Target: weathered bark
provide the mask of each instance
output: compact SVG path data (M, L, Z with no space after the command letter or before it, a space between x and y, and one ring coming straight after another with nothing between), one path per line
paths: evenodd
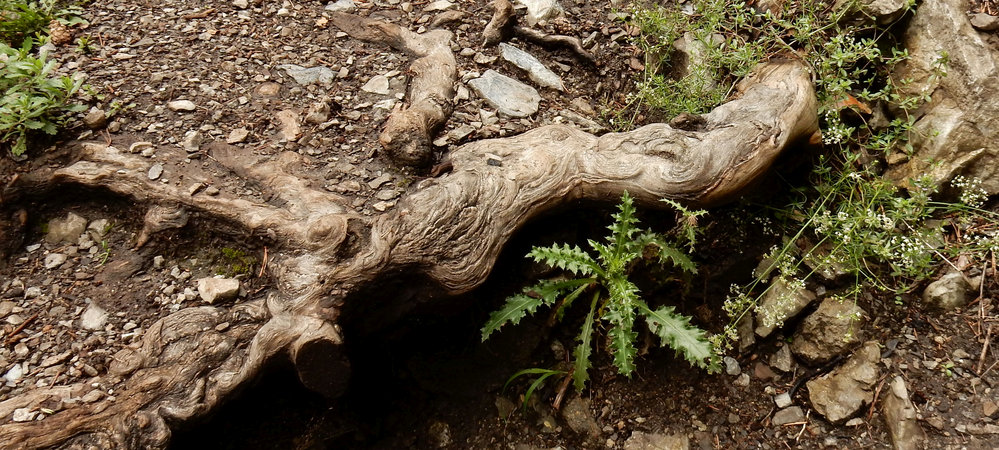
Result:
M173 204L242 225L251 232L266 232L282 245L268 267L280 288L264 301L249 302L232 308L203 307L184 309L159 321L146 333L140 349L119 351L102 383L113 387L115 399L84 405L70 405L41 421L0 424L0 448L22 448L92 443L104 448L162 448L169 441L169 426L202 416L259 373L264 365L281 356L292 358L303 384L330 396L342 393L350 373L336 322L344 300L372 281L401 272L422 274L448 294L464 293L484 282L506 241L526 222L542 212L578 199L615 200L625 188L640 201L651 205L664 196L706 206L733 197L767 170L779 152L817 131L816 102L807 69L797 62L765 64L739 86L738 98L704 116L704 123L688 131L661 124L597 137L567 126L547 126L515 137L480 141L457 148L451 155L452 173L418 182L391 212L370 220L348 213L340 197L310 188L307 181L291 173L298 155L286 154L269 163L242 162L219 148L215 158L242 176L254 178L282 200L264 205L225 196L190 195L186 189L149 180L145 174L151 161L98 144L87 145L81 160L63 169L38 172L8 187L2 198L15 200L29 185L66 183L105 188L148 204ZM89 389L89 382L37 390L0 403L0 418L8 418L15 408L38 408L49 400L76 397ZM357 253L341 248L348 233L356 233L363 244Z
M399 106L391 113L379 138L389 157L399 164L418 167L428 165L433 155L432 141L433 135L442 128L453 110L454 84L457 79L457 63L450 47L452 36L450 31L438 29L422 34L418 34L394 24L344 13L334 13L332 19L333 24L354 38L386 45L415 57L409 69L412 75L407 97L408 106Z

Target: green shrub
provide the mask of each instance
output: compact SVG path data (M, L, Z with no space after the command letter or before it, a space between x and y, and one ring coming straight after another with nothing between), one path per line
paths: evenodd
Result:
M3 94L0 100L0 144L7 146L13 155L19 156L26 151L29 137L34 133L41 132L53 136L67 119L68 114L84 110L86 106L73 103L71 99L83 85L83 81L66 76L55 77L51 75L56 65L56 61L46 61L47 57L43 52L36 57L32 55L33 40L29 38L25 40L19 50L0 42L0 90Z
M22 0L0 0L0 43L4 43L11 47L20 47L26 40L45 35L51 21L56 20L67 26L86 22L80 16L82 9L74 5L60 5L57 0L26 1Z
M571 273L572 277L541 281L508 298L505 306L492 314L482 330L483 341L507 323L517 324L525 315L535 313L540 306L555 307L554 316L561 320L565 311L578 298L592 291L587 315L582 325L575 350L572 376L577 390L585 388L598 320L606 324L610 351L619 373L630 376L634 369L636 331L634 325L637 317L644 317L649 330L660 338L662 343L674 349L692 365L717 371L717 361L713 360L711 347L703 330L691 324L689 318L666 306L653 309L639 296L639 289L628 277L635 261L642 257L646 249L653 247L660 263L669 263L682 272L696 273L696 266L679 247L686 244L692 252L696 237L696 218L705 211L690 211L675 202L667 201L683 215L677 227L669 236L638 229L632 198L624 192L605 244L589 239L589 244L596 257L576 246L554 244L549 247L534 247L527 257Z

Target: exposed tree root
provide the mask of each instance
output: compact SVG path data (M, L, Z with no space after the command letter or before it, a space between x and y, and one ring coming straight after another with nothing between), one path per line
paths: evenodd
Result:
M591 65L596 66L597 62L591 54L583 48L581 41L577 37L561 35L550 35L535 29L521 26L513 26L513 34L518 38L549 48L553 47L566 49L574 53L577 57Z
M512 25L514 24L515 12L512 3L508 0L495 0L490 4L493 10L493 14L483 31L483 46L487 47L496 45L509 38L512 33Z
M335 13L332 18L333 24L356 39L387 45L416 58L409 69L412 76L407 96L408 106L398 106L390 115L379 139L391 159L400 164L421 167L430 163L433 155L432 139L449 118L453 109L454 84L457 79L457 64L453 53L450 48L451 32L440 29L418 34L394 24L344 13Z
M21 181L45 184L66 183L105 188L148 204L177 204L193 212L225 218L253 230L269 230L281 245L268 269L281 288L263 301L248 302L228 309L209 307L187 308L160 320L146 332L140 349L119 351L101 382L114 387L114 400L71 405L40 421L0 424L0 447L11 448L93 444L101 448L162 448L169 442L169 425L199 418L256 375L272 359L285 355L293 361L303 384L332 397L344 391L350 371L336 322L344 300L370 283L398 273L422 274L448 294L464 293L484 282L508 238L531 218L553 207L580 199L614 201L625 188L647 205L664 196L707 206L735 196L767 170L780 151L808 138L817 128L816 102L807 69L797 62L765 64L739 86L739 97L704 116L704 124L689 132L662 124L597 137L567 126L548 126L514 137L473 142L452 152L453 172L418 183L392 211L370 222L347 213L340 198L309 187L308 180L292 175L297 156L283 155L272 162L241 164L221 150L215 157L243 176L254 178L284 201L281 207L232 198L192 195L177 186L148 180L148 160L101 145L88 145L82 160L60 170L38 172ZM45 402L80 397L89 383L40 389L0 403L0 418L7 419L15 408L40 408ZM367 239L358 254L343 253L340 248L352 220ZM26 187L19 184L4 193L4 198Z
M483 47L493 46L514 36L547 48L561 48L569 50L582 60L593 66L597 65L595 58L584 48L581 41L576 37L561 35L550 35L535 29L516 25L516 17L514 8L510 0L494 0L491 4L493 15L483 31Z

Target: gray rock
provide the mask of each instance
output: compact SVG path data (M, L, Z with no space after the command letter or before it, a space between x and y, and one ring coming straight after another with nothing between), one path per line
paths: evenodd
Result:
M777 408L784 408L790 406L793 402L789 394L787 392L776 395L774 398L774 401Z
M988 41L988 35L976 31L967 17L968 3L964 0L941 0L920 3L903 36L903 46L909 50L909 57L895 68L892 77L897 80L909 78L914 82L902 86L903 92L913 95L932 94L932 100L919 109L911 140L915 153L905 162L892 166L886 175L900 185L907 185L909 180L928 174L935 182L942 184L958 174L982 180L982 188L991 195L999 193L999 126L993 125L999 114L999 83L995 83L995 75L999 70L999 48ZM945 77L934 76L937 61L944 50L949 56Z
M857 19L863 21L873 21L881 25L887 25L899 19L906 11L909 3L905 0L861 0L852 5L852 10L845 16L850 19ZM833 7L834 10L845 6L850 0L837 0Z
M82 314L80 321L80 327L89 330L99 330L104 328L108 318L108 312L93 302L91 302Z
M533 27L539 22L549 20L561 16L565 12L557 0L517 0L517 2L527 7L527 13L525 18L528 25Z
M147 175L149 180L156 180L163 174L164 168L161 163L154 163L150 168Z
M53 269L57 268L63 264L67 259L67 255L62 253L49 253L45 258L44 265L46 269Z
M686 450L690 448L689 438L683 434L646 433L639 431L634 431L631 435L625 442L623 446L624 450Z
M985 13L976 13L971 18L970 22L974 28L983 31L992 31L999 30L999 16L995 16Z
M173 111L184 112L190 112L196 110L196 104L189 100L175 100L167 103L167 107Z
M361 88L363 91L380 95L388 95L390 92L390 84L388 78L383 75L377 75L369 79Z
M105 238L107 233L111 227L110 221L107 219L100 219L92 221L88 226L87 231L93 240L99 242Z
M798 328L791 345L791 351L797 356L810 364L822 364L858 345L863 341L863 327L866 322L866 313L852 301L833 298L827 298L820 305L817 310L806 318Z
M299 122L299 114L292 110L283 110L276 113L276 118L279 124L279 133L282 138L288 141L293 141L297 139L302 135L301 126Z
M725 367L726 373L729 375L736 376L741 373L741 369L739 364L737 360L729 356L725 356L723 360Z
M248 0L233 0L232 4L237 8L241 9L245 9L249 7L249 3Z
M577 396L568 402L561 411L563 417L570 428L577 433L586 436L595 437L600 435L600 428L593 416L590 410L590 401L585 398Z
M324 9L328 11L350 13L356 11L357 7L356 3L352 0L337 0L337 1L328 3Z
M232 130L225 141L229 144L235 144L245 142L245 141L249 135L249 130L244 127L240 127Z
M73 213L68 213L65 219L55 219L49 222L48 227L48 231L45 238L46 241L52 244L64 243L76 243L81 235L85 230L87 225L87 219Z
M773 284L763 297L756 311L756 321L758 325L755 331L760 337L768 337L777 326L782 326L785 321L796 316L816 298L815 294L806 289L792 289L784 282L778 278L774 278Z
M23 368L21 364L15 364L5 373L4 378L7 382L11 383L15 383L20 380L24 376L24 372Z
M950 311L963 306L967 303L967 292L970 287L964 275L959 272L948 272L939 279L929 284L924 291L922 298L924 306L930 310L943 312Z
M896 376L891 382L884 399L883 405L884 419L889 430L894 450L915 450L923 448L922 442L926 439L925 433L917 422L916 410L909 397L904 380L901 376Z
M285 64L277 66L278 69L282 69L300 85L308 85L317 83L327 86L331 86L337 74L327 67L320 66L308 68L293 64Z
M11 301L0 301L0 317L3 317L11 313L15 305L15 303Z
M534 56L518 48L506 43L500 43L499 45L502 57L516 66L526 71L531 80L537 83L541 86L565 92L565 88L562 80L559 76L549 69Z
M878 364L880 357L880 348L876 342L871 341L866 343L840 367L827 374L807 382L809 397L813 407L828 420L835 424L841 423L854 416L873 400L874 394L873 389L880 375Z
M372 180L367 183L371 189L376 189L380 188L384 184L390 182L392 178L389 174L384 174L379 176Z
M95 402L99 400L103 397L103 392L97 389L93 389L83 396L80 400L84 403L91 403Z
M793 356L791 354L789 345L782 345L770 358L769 362L771 367L785 373L793 371L794 366Z
M33 286L27 288L24 292L24 298L36 298L40 297L43 293L42 288L37 286Z
M83 118L83 122L86 127L92 130L100 129L105 126L107 119L105 112L97 107L92 107Z
M801 407L797 406L793 406L777 411L774 415L771 421L772 424L778 426L782 426L787 424L805 422L805 415Z
M706 65L705 60L709 51L707 43L699 39L691 32L687 32L673 43L677 52L670 63L673 69L672 76L679 78L690 76L700 77L703 81L703 90L713 89L717 84L717 80L711 74L705 70ZM711 45L717 47L724 43L724 37L718 34L714 34L709 37Z
M187 152L191 153L199 151L204 139L200 131L194 130L186 132L182 141L182 146Z
M206 302L210 304L220 301L224 301L233 299L238 295L240 285L239 280L231 278L216 278L208 277L197 280L199 296Z
M38 412L33 411L29 408L18 408L13 411L12 415L11 420L15 422L26 422L34 420Z
M497 109L499 113L516 118L527 117L537 112L541 99L539 93L532 87L492 70L487 70L481 77L468 81L469 85L478 95L482 97L493 107Z

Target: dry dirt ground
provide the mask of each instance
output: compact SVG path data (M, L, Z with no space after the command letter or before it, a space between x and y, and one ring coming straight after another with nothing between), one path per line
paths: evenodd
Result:
M565 211L535 223L511 244L491 280L471 294L419 310L398 323L345 325L355 373L349 393L333 403L300 389L289 367L277 367L205 422L176 427L175 448L620 448L637 432L685 435L693 448L789 448L890 447L878 400L849 426L829 424L810 408L804 387L793 398L808 413L804 421L773 426L774 394L787 391L809 368L796 365L788 373L771 368L770 361L794 328L762 342L738 359L744 376L706 376L660 350L649 350L631 381L616 375L605 355L598 356L593 386L579 402L572 393L558 412L550 407L556 387L550 382L523 411L519 409L524 383L500 390L509 375L525 367L557 367L574 338L572 325L547 329L540 318L481 345L477 333L487 314L534 270L520 258L531 244L581 238L607 224L604 212ZM382 47L353 40L327 23L328 13L321 2L175 1L168 4L98 0L86 6L89 27L74 32L89 44L59 46L52 53L64 72L82 72L93 89L88 102L110 114L106 129L73 129L49 156L22 163L0 162L4 179L42 164L57 165L71 159L76 140L95 140L137 150L163 165L158 180L190 188L192 194L235 196L268 202L267 194L215 161L212 153L233 146L262 159L290 149L309 157L298 171L318 186L354 199L352 206L363 215L388 211L409 185L427 174L396 169L380 156L377 136L381 123L405 91L407 57ZM244 282L237 302L265 296L269 281L260 271L269 242L195 215L186 227L166 233L140 249L133 248L144 212L106 193L63 189L36 195L28 205L27 238L14 244L9 264L0 271L0 373L9 376L0 387L0 402L34 388L87 380L93 389L70 400L90 403L116 395L107 371L112 354L138 343L146 329L169 312L200 304L193 280L218 273L238 276ZM872 315L867 336L885 346L879 391L897 374L905 378L931 448L998 448L995 354L983 350L993 338L995 277L988 277L981 296L966 309L940 316L922 313L915 298L901 306L873 297L861 304ZM547 30L592 39L598 68L587 67L568 52L512 41L539 58L563 78L568 92L543 89L540 113L525 119L503 119L462 83L455 113L440 136L438 161L452 145L483 138L512 135L547 123L566 122L595 130L611 128L600 113L619 105L641 65L625 37L633 31L614 19L618 7L608 2L564 1L567 19L547 25ZM431 2L359 1L357 14L388 20L418 31L445 13L464 12L443 25L455 33L454 49L463 83L491 68L529 83L525 75L498 57L498 49L479 47L489 12L486 1L459 0L450 9L430 11ZM741 281L761 251L710 235L700 257L703 270L681 307L707 325L721 324L713 314L731 282ZM48 223L71 212L97 223L79 242L54 244L43 241ZM300 84L278 66L328 67L336 76L327 83ZM92 303L108 312L97 327L84 327L81 320ZM376 95L360 88L377 75L389 78L389 93ZM57 402L15 420L38 420L68 405ZM762 250L770 245L751 227L741 231ZM675 287L649 288L650 297L677 295ZM177 100L191 100L194 109L170 107ZM738 210L713 212L720 219L739 214ZM291 140L280 130L299 125ZM715 236L734 236L732 229L718 229ZM376 294L391 297L392 285Z

